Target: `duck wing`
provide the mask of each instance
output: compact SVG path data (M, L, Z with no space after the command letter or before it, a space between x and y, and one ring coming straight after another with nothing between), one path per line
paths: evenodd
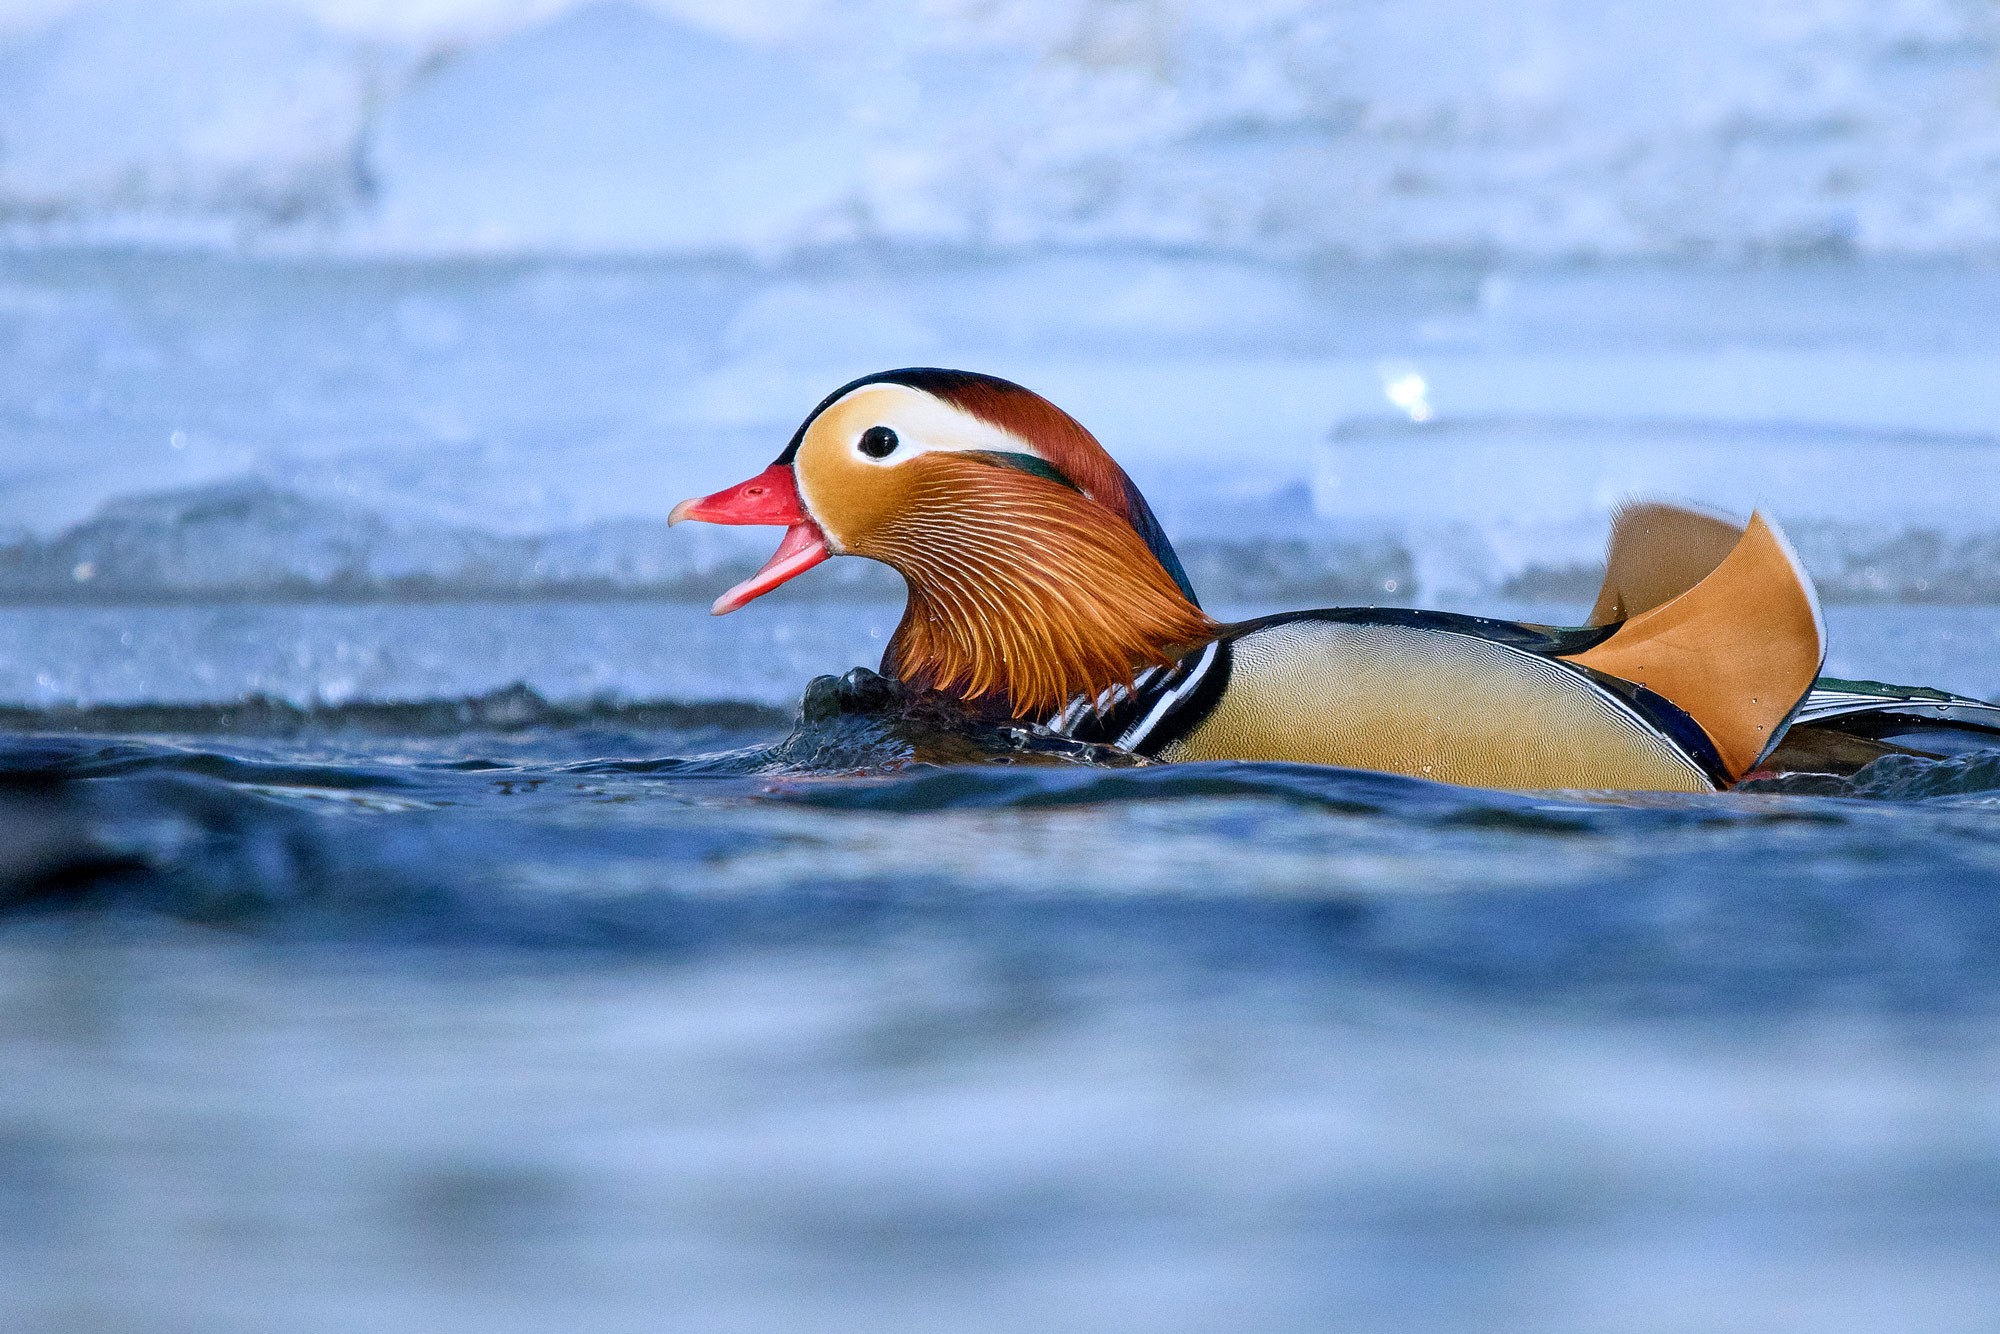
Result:
M1587 623L1591 625L1609 625L1633 618L1681 595L1709 576L1730 555L1747 529L1746 522L1729 514L1665 502L1647 501L1623 504L1614 511L1606 554L1606 574Z
M1814 772L1846 774L1883 755L1909 753L1938 759L1971 751L2000 748L2000 704L1939 690L1822 676L1800 708L1784 743L1767 758L1764 767L1775 772Z
M1692 716L1716 746L1731 781L1742 778L1779 742L1795 711L1813 687L1825 656L1825 634L1816 592L1782 532L1760 514L1754 514L1724 559L1694 586L1620 623L1602 643L1566 657L1568 661L1653 690Z
M1888 753L1944 755L2000 746L2000 705L1944 691L1877 682L1821 677L1795 713L1784 739L1765 756L1763 768L1776 771L1848 773ZM1639 502L1618 508L1607 547L1606 574L1588 623L1610 626L1661 606L1698 585L1719 567L1747 531L1747 523L1728 514L1661 502Z

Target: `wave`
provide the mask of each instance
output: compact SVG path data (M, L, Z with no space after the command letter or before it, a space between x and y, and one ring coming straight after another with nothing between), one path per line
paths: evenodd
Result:
M1980 749L1942 759L1897 755L1884 756L1846 778L1817 774L1792 774L1745 783L1744 791L1785 795L1828 796L1890 802L1969 801L1990 805L2000 799L2000 749Z
M556 751L468 742L334 747L198 738L0 735L0 916L18 923L79 913L141 915L287 939L663 952L671 954L847 940L854 930L962 928L981 941L1016 920L1039 939L1090 940L1125 958L1135 937L1204 959L1241 952L1265 966L1371 968L1437 985L1668 1004L1854 1003L1858 978L1888 1005L1967 1005L1993 994L1990 897L1963 892L1994 877L1983 850L2000 782L1994 754L1930 763L1895 756L1854 777L1724 795L1480 792L1391 775L1291 764L1151 764L1028 729L943 713L868 672L816 679L784 738L716 753L687 753L716 731L598 740L624 750L671 745L669 756L569 760ZM354 706L329 716L344 724L450 730L476 708ZM478 706L508 723L562 715L516 693ZM772 722L764 712L669 709L671 720ZM618 708L589 719L662 716Z
M847 809L919 810L1086 805L1104 801L1250 796L1362 811L1428 793L1455 811L1465 791L1384 774L1360 774L1303 764L1236 763L1162 765L1114 748L1061 737L1033 724L977 716L938 696L914 692L864 667L809 680L795 711L744 701L550 701L523 684L464 698L301 704L255 695L227 704L137 704L0 709L0 735L14 737L0 772L35 770L46 754L22 738L46 737L75 777L162 767L214 773L198 749L158 751L116 743L102 751L77 750L71 737L322 738L344 734L386 738L445 738L581 730L629 734L656 732L758 740L728 751L657 758L595 758L564 763L554 772L582 775L722 776L890 774L913 767L946 771L888 789L821 788L794 793L792 799ZM1938 760L1908 755L1888 755L1845 777L1804 772L1751 780L1740 789L1749 793L1918 801L2000 794L2000 751L1989 747ZM1568 818L1532 816L1521 824L1551 831L1585 827ZM1074 770L1069 778L1011 774L1021 765ZM1716 813L1693 806L1697 820ZM1487 793L1503 805L1515 798Z
M516 685L464 698L302 704L257 694L220 704L142 703L44 708L0 707L0 731L27 734L234 736L284 736L349 732L393 736L454 736L467 733L514 733L540 729L607 727L632 730L674 729L775 730L788 724L793 713L757 703L732 701L705 702L594 700L553 703L526 685Z
M0 736L322 738L344 734L398 738L443 738L584 730L593 732L701 734L710 739L781 738L719 754L575 761L564 772L634 774L846 773L895 770L909 764L1019 763L1088 764L1120 768L1143 763L1125 752L1056 735L1031 725L981 720L932 696L914 696L865 667L838 676L822 675L808 682L796 710L747 701L595 700L552 702L523 683L461 699L365 700L303 704L256 694L220 704L141 703L43 708L0 707ZM173 768L182 752L172 751L161 761Z
M913 930L927 943L959 939L1044 965L1084 949L1112 964L1164 957L1241 980L1245 966L1605 1005L1748 1011L1773 1006L1987 1007L1997 991L1989 827L2000 770L1965 762L1897 765L1843 788L1720 796L1495 793L1316 766L1238 763L1109 767L1074 754L1028 765L997 731L985 763L913 764L876 746L910 717L871 708L866 682L835 686L785 743L718 756L568 763L488 759L478 744L413 755L406 746L344 752L80 737L0 738L0 918L9 932L76 918L193 923L284 941L637 952L674 958L777 947L839 948Z
M1461 0L1348 0L1326 15L1283 0L1130 9L1063 0L940 9L891 0L836 6L712 7L736 32L696 28L633 4L381 6L215 4L213 0L86 0L0 35L0 222L16 239L61 243L109 236L392 251L788 251L843 244L941 246L991 252L1107 242L1258 254L1638 256L1843 254L1988 255L2000 246L2000 162L1987 151L1996 18L1982 6L1871 7L1807 0L1775 28L1739 4L1484 7Z

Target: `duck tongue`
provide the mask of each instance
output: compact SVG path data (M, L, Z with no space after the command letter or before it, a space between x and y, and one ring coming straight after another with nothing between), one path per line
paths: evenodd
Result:
M827 559L831 554L824 537L809 519L789 527L776 552L754 575L729 589L711 605L711 614L722 615L735 610Z
M728 590L711 606L712 614L721 615L735 610L821 562L831 554L824 535L806 512L790 465L780 463L742 483L709 496L682 501L669 514L669 526L688 519L727 525L783 525L788 529L776 552L756 574Z

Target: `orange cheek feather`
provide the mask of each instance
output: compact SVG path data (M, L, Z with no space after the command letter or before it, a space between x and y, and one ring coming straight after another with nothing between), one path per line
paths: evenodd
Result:
M911 593L904 620L892 640L890 659L903 680L973 699L1003 698L1018 717L1047 714L1077 694L1130 680L1141 667L1169 663L1213 634L1216 625L1185 599L1137 533L1094 501L1059 483L952 453L935 453L895 469L893 504L872 515L869 527L834 524L842 550L880 560L903 573ZM815 499L823 488L814 474Z

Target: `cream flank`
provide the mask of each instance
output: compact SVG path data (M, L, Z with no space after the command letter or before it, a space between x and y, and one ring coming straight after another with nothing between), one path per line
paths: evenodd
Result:
M1294 760L1309 756L1317 762L1396 772L1466 785L1523 789L1546 787L1710 791L1715 785L1689 757L1608 691L1556 661L1466 634L1400 625L1334 624L1307 621L1261 629L1234 642L1230 683L1207 718L1161 753L1169 760L1237 759Z

